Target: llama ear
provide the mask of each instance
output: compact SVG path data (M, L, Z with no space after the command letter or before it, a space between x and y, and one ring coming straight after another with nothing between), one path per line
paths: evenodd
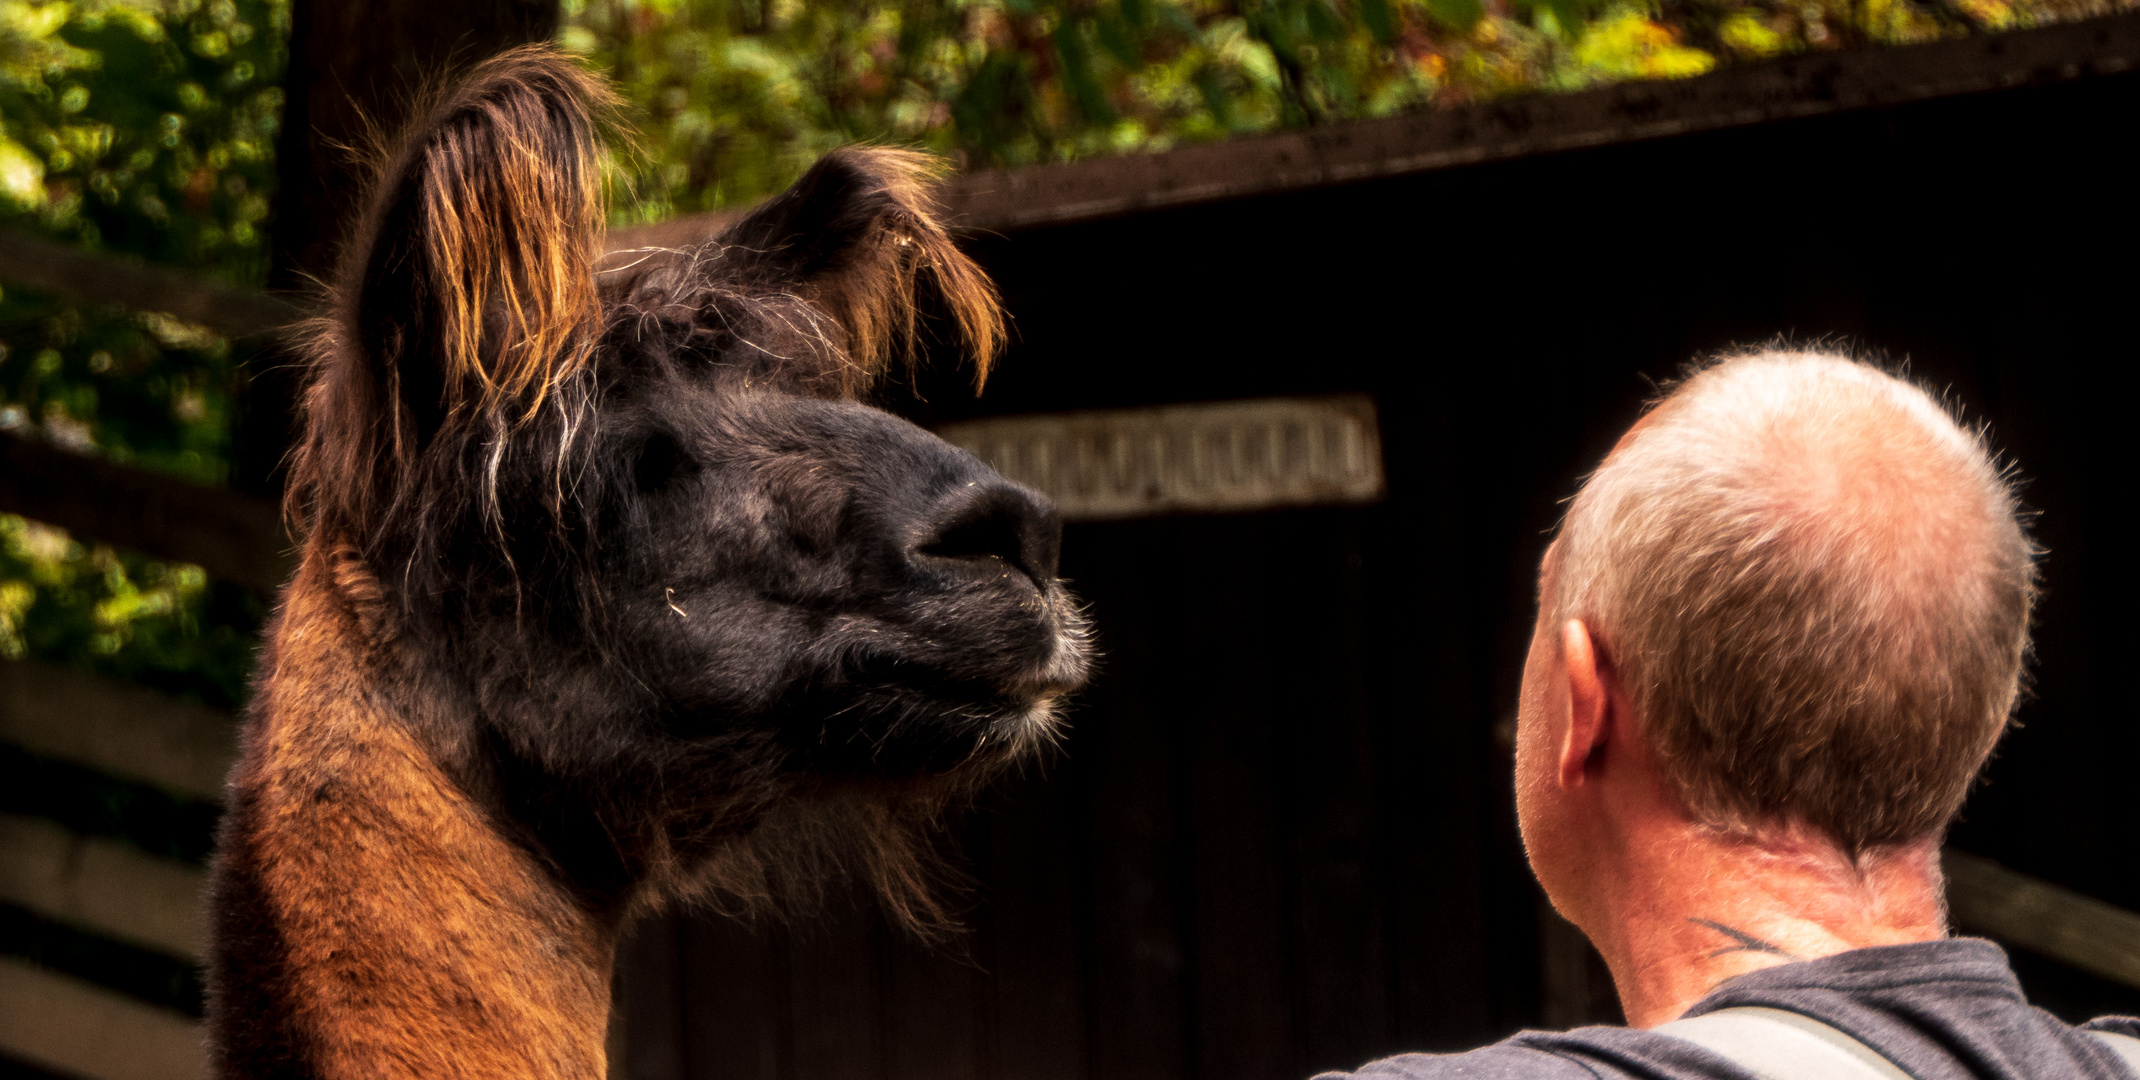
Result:
M927 154L889 148L854 146L827 153L791 187L758 208L720 237L724 261L746 274L785 282L821 306L846 332L850 390L859 390L887 368L894 357L915 360L919 307L933 298L974 360L978 389L1003 345L1006 328L997 292L985 273L953 243L931 200L930 191L943 166Z
M344 330L375 366L389 399L413 414L420 440L454 417L482 410L508 422L534 414L549 391L585 364L601 315L591 264L603 212L601 130L614 107L613 95L577 63L547 47L531 45L489 59L438 100L383 171L356 248L344 272Z

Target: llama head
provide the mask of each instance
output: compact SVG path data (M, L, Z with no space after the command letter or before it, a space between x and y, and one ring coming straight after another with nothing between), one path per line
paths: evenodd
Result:
M972 355L979 380L1002 339L1001 315L988 280L950 241L926 200L929 160L903 151L855 147L826 156L794 186L700 249L598 259L606 89L569 60L535 47L493 59L441 98L382 167L376 195L337 284L336 315L321 326L305 436L292 467L292 505L375 650L422 683L426 735L593 896L619 900L652 878L683 880L710 861L737 893L758 891L772 846L749 838L778 832L778 864L834 834L853 833L879 886L913 893L904 816L1048 737L1056 701L1086 677L1084 621L1056 576L1059 522L1049 503L923 430L860 401L879 377L934 335Z

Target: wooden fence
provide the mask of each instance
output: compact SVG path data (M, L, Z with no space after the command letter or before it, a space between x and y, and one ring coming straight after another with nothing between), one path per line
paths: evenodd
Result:
M25 660L0 663L0 741L41 761L64 763L192 801L218 803L236 748L236 720L228 714L95 676ZM0 812L0 902L86 934L196 967L205 955L204 869L197 863L147 853L119 839L76 832L56 822ZM0 1054L89 1080L187 1080L209 1074L197 1019L166 1007L158 1007L93 982L15 958L0 958Z

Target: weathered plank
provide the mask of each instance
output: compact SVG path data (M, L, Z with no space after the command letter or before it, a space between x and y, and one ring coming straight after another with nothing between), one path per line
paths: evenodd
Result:
M0 662L0 737L47 756L84 765L115 776L141 780L187 796L220 802L225 778L236 755L237 723L229 714L154 692L36 661Z
M938 193L949 219L968 231L999 232L1340 183L1860 109L1890 106L1994 89L2126 71L2140 65L2140 14L2121 14L2052 27L1925 44L1809 54L1738 66L1697 78L1633 82L1582 93L1539 93L1460 108L1421 110L1407 115L1088 161L966 174L950 178ZM712 237L738 215L729 210L620 230L609 235L609 248L686 247Z
M695 912L679 915L676 951L678 999L670 1014L680 1028L679 1080L699 1080L710 1076L725 1080L777 1080L815 1076L795 1068L791 946L785 930L764 923L749 924L717 914ZM669 1073L634 1073L630 1080L668 1080Z
M611 1020L609 1070L615 1080L685 1080L686 1053L682 977L685 958L680 914L672 910L653 915L631 926L620 946Z
M1058 771L1040 769L998 793L979 815L979 843L967 844L980 880L989 881L993 898L1016 898L1013 902L990 902L975 912L975 957L991 976L992 1001L983 1001L979 1010L987 1028L979 1061L983 1075L1031 1080L1079 1080L1100 1074L1090 1068L1090 1031L1080 951L1081 894L1087 859L1076 847L1075 798Z
M89 1080L205 1080L210 1072L200 1025L177 1013L149 1006L86 982L52 972L13 957L0 957L0 1053Z
M81 536L132 548L156 557L199 565L214 577L270 593L280 588L291 568L290 546L277 508L270 502L0 433L0 510L54 525Z
M304 315L296 306L268 292L226 285L199 274L152 266L117 256L88 251L12 231L0 230L0 283L45 291L78 301L119 304L132 309L165 313L235 338L275 331L297 323Z
M877 965L883 1046L882 1076L887 1080L993 1080L1002 1073L991 1069L989 1038L992 1017L983 996L989 988L980 967L965 954L971 939L945 944L924 944L893 925L877 933Z
M205 954L204 874L198 867L176 860L149 855L115 841L78 835L53 823L0 813L0 899L78 927L196 961Z
M2007 868L1984 858L1949 849L1942 854L1947 877L1950 918L1956 925L2038 953L2126 986L2140 988L2140 915Z
M1175 700L1186 730L1188 813L1184 816L1194 839L1185 852L1189 875L1186 973L1191 1011L1188 1030L1192 1075L1252 1080L1280 1080L1308 1074L1298 1056L1303 1017L1293 1008L1291 954L1299 930L1288 894L1283 846L1286 815L1278 796L1290 781L1296 749L1289 741L1293 722L1329 723L1321 712L1289 713L1281 703L1288 691L1304 689L1294 671L1316 669L1298 659L1303 637L1324 635L1328 627L1286 602L1243 587L1271 557L1288 558L1291 519L1257 516L1239 523L1189 519L1171 531L1172 550L1154 550L1153 567L1180 567L1179 607L1158 626L1193 643L1179 652L1184 685Z
M842 904L829 908L787 937L789 1029L792 1039L787 1056L794 1077L812 1080L887 1080L884 982L878 959L877 940L883 929L871 911Z

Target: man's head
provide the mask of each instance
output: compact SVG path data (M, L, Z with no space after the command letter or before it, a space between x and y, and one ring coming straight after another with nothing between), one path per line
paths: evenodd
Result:
M1535 868L1553 891L1547 836L1583 779L1589 735L1562 722L1570 708L1617 709L1635 738L1629 745L1677 811L1695 824L1741 834L1809 828L1851 856L1937 834L1952 817L2007 722L2020 683L2034 583L2033 553L2007 482L1984 445L1923 391L1870 366L1819 353L1769 351L1725 358L1682 382L1622 439L1574 501L1541 575L1541 614L1527 671L1519 739L1519 804ZM1590 689L1570 678L1571 666L1595 672Z

